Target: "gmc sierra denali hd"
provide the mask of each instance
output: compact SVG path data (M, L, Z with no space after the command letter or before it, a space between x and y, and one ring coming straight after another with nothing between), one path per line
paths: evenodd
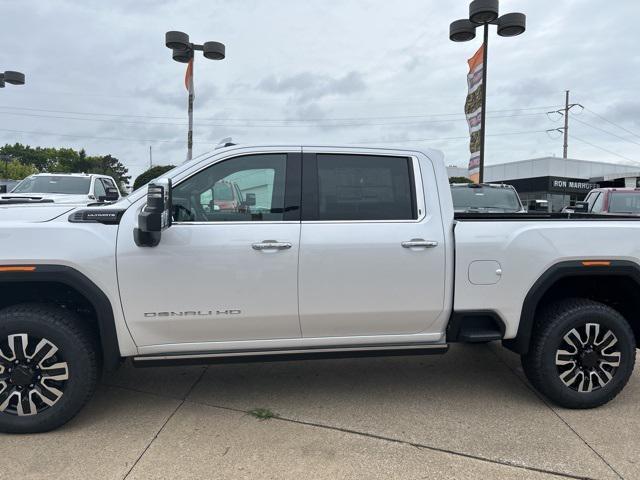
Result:
M532 385L555 403L570 408L589 408L605 404L619 393L632 374L640 331L640 224L633 218L584 214L455 213L443 158L437 151L303 146L228 147L176 168L130 195L110 205L78 208L53 204L0 206L0 432L39 432L56 428L71 419L91 397L101 370L114 368L128 356L136 366L301 357L444 353L451 342L485 342L498 340L521 356L524 370ZM237 185L241 196L237 208L215 208L219 182Z

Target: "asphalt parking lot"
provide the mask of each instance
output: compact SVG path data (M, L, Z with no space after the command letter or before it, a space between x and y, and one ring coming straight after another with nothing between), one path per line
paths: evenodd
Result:
M76 419L57 431L38 435L0 435L1 479L201 479L266 478L270 479L403 478L595 478L599 479L640 478L640 371L636 371L629 385L613 403L592 411L571 411L550 406L531 390L523 377L517 357L496 345L456 346L445 356L408 357L219 365L206 367L136 368L127 365L104 379L94 399ZM247 412L261 407L278 416L263 421Z

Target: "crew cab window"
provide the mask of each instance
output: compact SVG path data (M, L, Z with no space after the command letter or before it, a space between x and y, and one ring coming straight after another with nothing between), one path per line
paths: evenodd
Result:
M417 218L415 201L414 184L411 159L403 157L323 154L317 154L318 199L317 220L404 220Z
M94 196L97 198L106 196L106 191L102 182L100 178L96 178L94 182Z
M588 203L588 210L591 212L593 209L594 204L596 200L600 194L600 192L594 191L588 194L584 201Z
M610 194L609 201L609 207L608 209L609 213L632 214L636 215L640 213L640 193L636 192L631 192L627 193L623 192L614 192Z
M286 154L263 154L238 157L217 163L197 173L174 187L172 192L173 214L174 221L183 222L258 221L278 221L283 219L285 196Z
M117 188L115 184L111 179L107 178L102 178L104 179L101 179L105 188L105 189L110 188Z
M593 204L591 211L594 213L601 213L603 210L604 201L605 195L601 193L600 193L594 201Z

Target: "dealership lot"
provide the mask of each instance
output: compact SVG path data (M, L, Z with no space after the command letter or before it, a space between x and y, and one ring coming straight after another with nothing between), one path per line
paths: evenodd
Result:
M37 435L0 435L1 478L97 478L102 479L201 478L552 478L557 475L584 478L640 478L640 372L636 371L629 385L615 401L596 410L572 411L551 407L530 389L521 372L518 357L494 345L455 345L445 356L378 358L140 369L128 365L104 379L92 403L75 419L58 431ZM280 417L262 421L247 413L256 408L267 409Z

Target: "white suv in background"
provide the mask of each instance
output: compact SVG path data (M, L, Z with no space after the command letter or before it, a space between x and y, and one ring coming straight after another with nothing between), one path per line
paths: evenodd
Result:
M39 173L27 177L15 186L9 194L0 195L0 203L21 203L40 202L82 205L103 201L117 201L122 196L113 178L107 175L76 173Z

